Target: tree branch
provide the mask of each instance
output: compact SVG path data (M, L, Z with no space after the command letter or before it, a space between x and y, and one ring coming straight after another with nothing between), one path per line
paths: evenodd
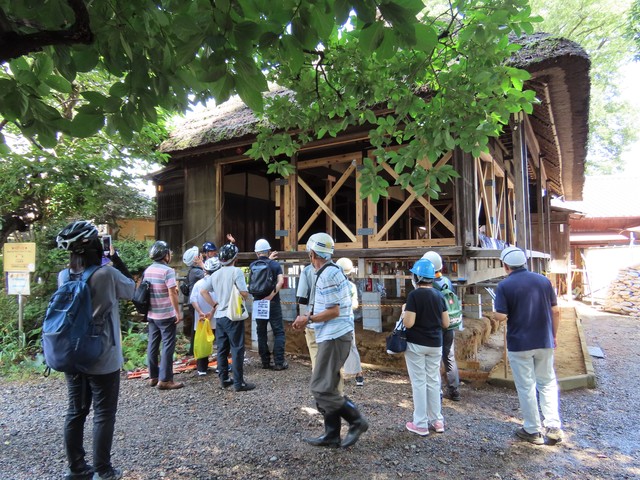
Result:
M68 29L60 30L43 30L33 33L23 34L19 33L14 30L3 30L0 34L0 64L10 60L36 51L40 51L43 47L57 45L89 44L93 42L93 35L90 24L90 19L86 4L83 0L67 0L68 5L73 11L75 15L75 21Z

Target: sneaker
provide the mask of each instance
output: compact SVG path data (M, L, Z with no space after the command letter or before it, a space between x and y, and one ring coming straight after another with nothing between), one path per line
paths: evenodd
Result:
M221 388L225 389L233 385L234 383L233 379L228 379L230 378L226 379L221 381Z
M450 400L455 401L460 401L461 399L460 393L458 388L456 387L450 387L449 390L449 396Z
M277 371L281 371L285 370L289 368L289 364L285 361L284 363L280 364L276 364L273 368L273 370Z
M93 480L119 480L123 477L123 473L121 469L116 468L112 468L110 471L100 474L97 472L94 473Z
M355 378L356 386L364 386L364 380L363 376L356 376Z
M235 387L235 391L238 392L244 391L248 391L252 390L256 388L256 385L252 383L248 382L243 382L239 387Z
M206 376L207 374L207 372L205 371L198 371L197 374L198 372L198 376Z
M156 378L151 378L147 380L147 385L151 387L155 387L158 383L158 379Z
M159 381L156 387L160 390L170 390L179 389L184 387L184 383L171 381Z
M561 442L563 440L564 434L561 428L557 427L549 427L547 430L546 435L549 439L557 443Z
M72 471L69 469L65 475L64 480L93 480L94 471L93 467L89 465L85 465L85 467L80 471Z
M273 364L264 362L262 364L262 369L264 369L269 370L274 368Z
M427 428L420 427L416 425L412 422L407 422L405 426L407 430L413 433L415 433L421 436L425 436L429 435L429 429Z
M537 445L544 445L544 440L541 433L537 432L533 434L526 432L523 427L515 431L517 437L530 443Z
M435 421L431 424L431 428L437 433L444 433L445 431L444 423L445 422L437 420L439 421Z

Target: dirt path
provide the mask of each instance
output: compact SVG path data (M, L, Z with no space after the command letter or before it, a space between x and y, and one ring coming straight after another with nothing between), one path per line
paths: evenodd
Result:
M640 332L638 321L580 308L588 344L601 347L607 358L594 360L598 388L571 391L561 394L561 412L565 423L566 441L556 446L535 446L517 441L512 433L520 424L517 396L512 390L481 384L464 384L461 402L444 401L443 408L448 428L445 434L419 437L404 430L404 423L412 418L411 389L406 375L367 371L364 388L348 383L346 393L358 404L371 423L371 429L349 450L316 449L302 442L302 437L321 433L321 421L308 391L309 366L306 360L290 358L291 369L283 372L261 371L257 357L251 353L246 368L247 377L259 385L256 390L239 394L220 390L214 376L198 377L191 373L180 376L187 386L179 391L156 391L139 380L122 381L113 463L124 469L126 480L247 479L359 479L434 478L445 479L601 479L640 478L640 378ZM59 377L20 383L3 381L0 390L0 480L60 479L66 466L60 437L66 402L65 384ZM90 451L90 427L86 433L86 445Z

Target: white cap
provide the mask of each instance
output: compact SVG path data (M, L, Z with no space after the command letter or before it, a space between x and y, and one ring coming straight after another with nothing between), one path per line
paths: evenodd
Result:
M513 246L505 248L501 253L500 258L502 262L511 267L521 267L525 265L527 261L526 255L520 248Z
M197 246L194 246L184 252L183 257L183 263L185 263L185 265L190 267L193 266L197 256L199 255L199 250Z
M271 250L271 248L269 242L265 239L260 239L256 241L255 245L254 252L262 252Z
M424 254L422 258L425 259L430 260L433 265L435 270L438 271L442 270L442 261L441 256L437 253L433 251L429 251Z

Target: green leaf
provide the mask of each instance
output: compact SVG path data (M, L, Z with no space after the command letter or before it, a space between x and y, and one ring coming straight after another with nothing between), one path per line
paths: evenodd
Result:
M86 47L76 47L72 55L72 58L76 68L76 71L81 72L89 72L93 70L96 66L98 64L99 58L97 50L93 47L88 46Z
M113 96L122 98L128 94L128 88L124 82L118 82L113 84L109 90L109 94Z
M71 84L66 78L61 77L57 75L50 75L44 79L44 83L45 83L55 90L62 93L70 93L74 90Z
M81 96L88 100L92 104L103 108L106 104L108 99L102 93L93 91L81 91Z
M352 3L357 15L358 20L365 24L369 24L374 22L376 18L376 7L375 3L371 0L353 0Z
M346 22L348 20L351 8L350 2L347 0L335 0L334 8L335 14L335 20L337 25L344 25Z
M382 42L384 35L384 28L382 22L378 21L364 27L361 31L359 35L360 43L361 47L367 52L372 52L378 48Z
M438 36L435 30L432 26L423 24L415 24L416 42L416 48L425 52L430 52L434 49L437 44L438 40Z
M21 71L30 71L30 67L29 64L25 58L26 57L18 57L18 58L11 60L9 63L10 68L14 75Z
M235 81L236 91L245 104L255 111L259 112L263 110L263 98L260 90L255 85L250 82L248 82L246 78L242 76L236 76Z
M70 126L71 134L76 137L81 138L86 138L91 136L98 132L104 125L104 116L99 114L78 113L73 119Z

